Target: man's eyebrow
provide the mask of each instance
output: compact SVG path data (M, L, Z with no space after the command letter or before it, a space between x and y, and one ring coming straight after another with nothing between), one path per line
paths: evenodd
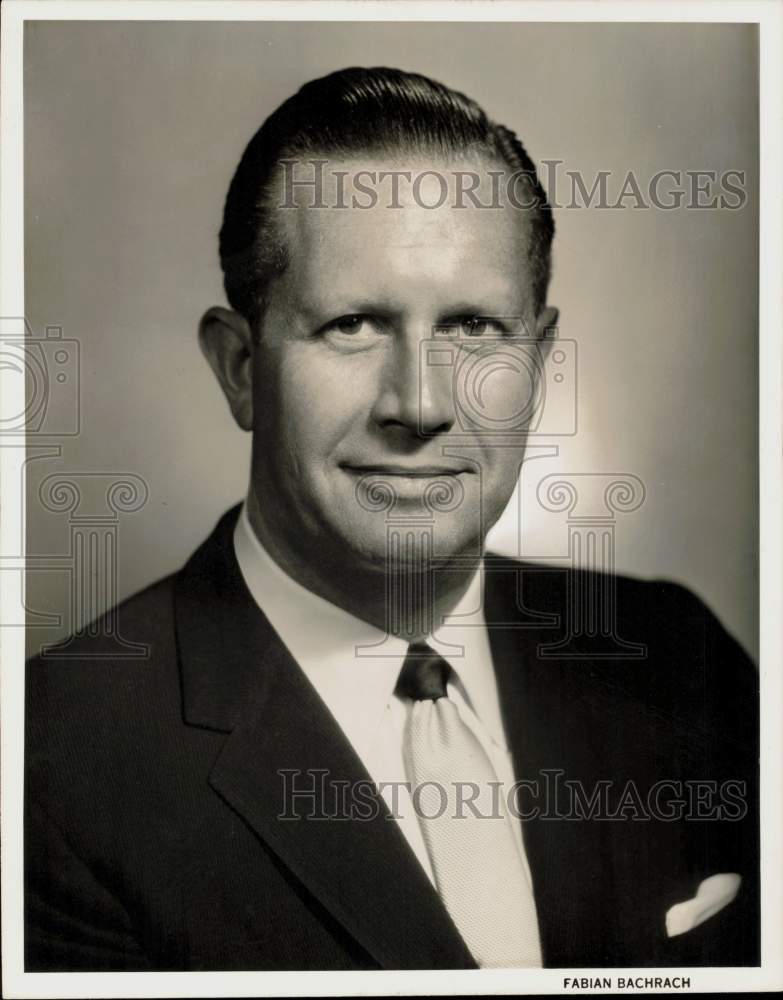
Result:
M303 317L316 319L322 316L368 313L377 315L400 316L406 312L406 306L387 296L334 295L327 293L321 298L297 298L296 309ZM460 299L443 306L437 310L437 320L470 316L489 318L517 318L521 316L521 303L512 301L513 296L505 292L499 292L482 298Z
M325 298L319 301L309 301L300 299L297 303L297 310L304 319L312 321L344 315L365 314L392 317L401 315L404 311L399 305L395 305L391 300L383 298L378 299L374 298L342 297L336 296L332 298Z
M508 302L495 302L490 305L487 301L483 302L475 300L465 300L457 303L442 312L438 317L445 320L457 318L471 317L493 319L517 318L520 313L515 313Z

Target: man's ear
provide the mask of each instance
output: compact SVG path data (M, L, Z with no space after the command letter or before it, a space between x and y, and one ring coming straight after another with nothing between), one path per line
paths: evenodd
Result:
M553 343L556 342L556 330L559 316L559 312L557 308L552 306L546 306L540 310L536 322L536 340L543 357L546 357Z
M222 388L237 424L245 431L252 430L253 419L252 368L253 335L250 326L245 318L237 312L216 306L209 309L201 319L199 327L199 341L203 352Z

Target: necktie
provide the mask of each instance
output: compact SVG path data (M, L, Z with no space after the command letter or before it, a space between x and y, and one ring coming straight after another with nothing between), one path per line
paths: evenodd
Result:
M447 696L446 683L452 667L426 644L410 645L398 682L397 693L412 699L404 737L405 769L440 896L478 965L485 968L541 967L542 963L535 906L532 890L507 818L497 807L498 779L487 754L470 728L462 721L456 704ZM475 813L468 803L474 784L481 790L474 802L483 804ZM486 808L491 799L495 807Z

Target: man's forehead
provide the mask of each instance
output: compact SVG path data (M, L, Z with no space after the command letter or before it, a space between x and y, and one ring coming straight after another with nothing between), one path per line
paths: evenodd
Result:
M330 311L361 312L382 306L390 311L420 309L440 312L463 308L489 314L516 314L532 305L529 248L529 220L506 204L491 209L477 204L460 208L449 199L434 208L426 207L440 199L441 182L436 174L473 169L474 164L424 161L367 160L332 160L324 164L318 188L300 188L291 208L278 207L278 235L285 245L288 265L268 293L304 315L321 316ZM385 188L370 199L373 183L388 183L390 171L398 171L399 187L396 199ZM493 184L487 170L496 168L480 160L475 163L476 173L483 171L486 185ZM429 173L413 188L417 170Z
M483 157L444 159L413 157L360 157L345 159L315 156L307 160L287 161L278 173L274 206L280 210L278 217L290 252L296 244L316 252L327 244L338 244L345 248L378 239L417 246L430 241L434 247L450 240L488 246L503 243L507 252L511 243L521 253L529 240L531 206L523 200L531 197L508 167Z
M282 160L276 179L276 205L284 207L357 208L386 207L423 207L433 211L443 208L497 210L508 207L524 210L526 174L490 157L465 151L448 156L397 153L355 155L347 157L315 153L306 157Z

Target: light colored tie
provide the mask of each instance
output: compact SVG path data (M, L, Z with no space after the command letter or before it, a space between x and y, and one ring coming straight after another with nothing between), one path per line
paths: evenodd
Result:
M461 719L457 705L447 697L446 682L452 668L425 643L410 646L397 686L397 693L412 698L404 739L406 771L439 893L451 917L478 965L484 968L542 967L538 926L533 893L507 817L488 803L496 804L499 783L489 757L472 731ZM481 815L476 815L465 801L472 796L466 783L474 783L481 791L475 802ZM458 803L456 783L463 783L462 808Z

